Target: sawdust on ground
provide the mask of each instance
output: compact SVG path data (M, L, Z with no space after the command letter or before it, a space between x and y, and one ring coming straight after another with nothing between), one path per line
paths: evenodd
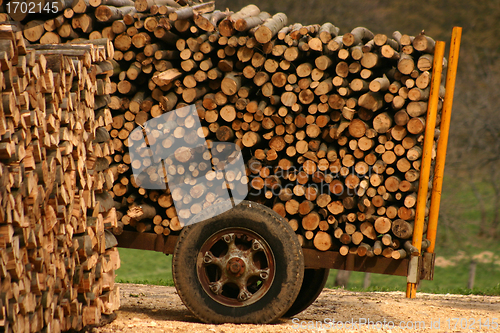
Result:
M206 333L281 332L344 332L348 331L379 332L408 332L412 331L429 332L500 332L500 297L469 295L441 295L418 293L416 299L406 299L403 292L354 292L341 289L325 289L314 304L294 318L282 318L277 323L265 325L233 324L214 325L202 323L187 310L178 296L174 287L128 284L120 284L121 306L114 321L103 327L91 329L96 333L130 333L143 332L152 333L167 332Z

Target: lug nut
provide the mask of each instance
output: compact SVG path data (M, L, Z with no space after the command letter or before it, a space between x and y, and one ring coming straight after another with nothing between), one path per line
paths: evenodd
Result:
M213 256L210 252L207 252L204 257L204 263L208 264L213 262L214 257Z
M262 245L258 240L254 240L252 244L252 250L256 251L261 250L263 250L263 246Z
M246 290L242 290L239 294L238 296L238 300L243 301L245 301L249 299L252 295Z
M215 283L211 283L209 286L212 292L217 295L221 294L222 290L222 287L220 283L216 282Z

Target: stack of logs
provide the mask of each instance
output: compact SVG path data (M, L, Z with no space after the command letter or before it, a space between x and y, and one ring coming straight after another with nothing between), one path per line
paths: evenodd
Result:
M109 230L116 226L116 210L108 190L112 188L114 179L108 168L114 150L106 126L112 122L111 112L106 107L110 92L103 89L112 73L112 47L107 40L97 40L92 44L56 45L26 45L19 26L8 24L0 24L0 88L2 99L0 109L0 330L7 332L56 332L81 329L100 322L101 314L108 315L119 307L119 290L114 284L115 272L120 264L115 237Z
M339 28L330 23L304 26L299 23L288 25L286 15L262 12L253 4L235 12L214 10L214 2L181 7L182 1L164 0L76 0L66 7L61 15L43 24L28 22L23 33L30 42L66 41L81 38L109 38L114 44L114 76L106 84L112 95L108 104L114 120L107 126L115 153L109 168L115 180L112 192L119 221L114 231L117 235L126 227L142 232L151 231L165 235L182 230L173 201L183 200L187 208L193 198L204 196L208 204L216 202L221 190L201 187L190 193L148 188L132 176L132 162L147 168L152 159L132 160L128 149L136 139L129 137L133 129L169 111L194 103L201 120L202 130L197 134L206 137L210 147L215 140L233 142L243 148L247 163L247 177L235 175L241 183L250 185L251 191L249 198L266 204L288 220L303 245L321 250L338 250L341 254L378 255L396 259L403 258L415 250L408 241L412 234L433 54L435 41L424 34L409 36L396 31L390 36L374 33L361 26L341 35ZM186 174L187 183L198 176L217 178L217 173L205 172L209 164L191 163L190 157L180 153L170 168L178 174ZM149 137L166 148L183 141L189 143L183 127L157 124ZM200 205L182 211L187 219L200 210ZM164 169L151 173L152 181L163 180Z

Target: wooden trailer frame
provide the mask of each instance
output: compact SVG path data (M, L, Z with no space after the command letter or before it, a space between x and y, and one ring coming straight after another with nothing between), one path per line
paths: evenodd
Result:
M408 258L397 260L378 256L370 257L361 257L355 254L349 254L342 256L338 251L329 251L323 252L315 249L303 248L305 268L325 268L403 276L407 276L407 288L406 297L414 299L419 280L433 280L435 256L434 252L444 169L452 108L462 29L462 27L453 27L446 80L446 92L441 114L440 135L437 148L427 233L430 244L425 253L421 251L429 180L431 167L433 142L439 101L439 88L441 83L445 46L445 42L437 41L434 54L432 80L427 113L427 122L425 132L421 169L412 245L419 250L419 254ZM125 231L116 237L118 242L118 247L154 251L172 255L179 236L175 235L164 236L151 233L142 233L130 231Z

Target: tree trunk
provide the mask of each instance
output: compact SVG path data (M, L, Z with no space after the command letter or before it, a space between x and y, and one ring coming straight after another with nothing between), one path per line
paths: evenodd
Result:
M348 284L351 273L351 271L338 270L337 273L334 283L334 286L338 286L346 288Z

